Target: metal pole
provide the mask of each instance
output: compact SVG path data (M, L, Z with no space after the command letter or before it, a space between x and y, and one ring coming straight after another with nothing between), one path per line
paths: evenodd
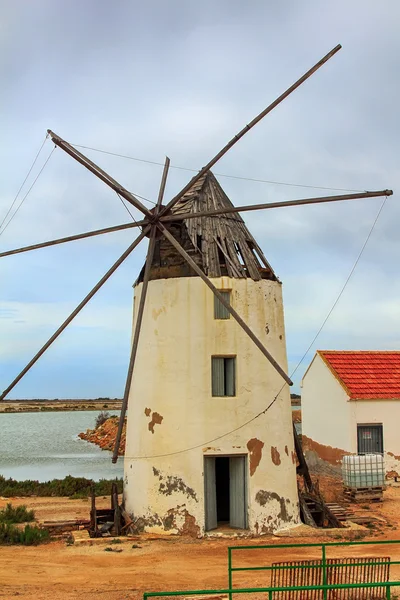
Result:
M6 396L32 367L64 330L96 293L138 245L147 234L150 228L150 226L143 231L106 273L87 295L78 306L37 353L28 364L5 390L0 397L2 401Z
M327 585L327 581L326 560L326 549L325 544L322 544L322 567L323 581L323 585L325 586ZM327 590L325 587L323 590L323 596L324 600L327 600Z
M148 286L156 241L157 228L154 224L151 229L150 241L145 265L145 269L139 305L136 322L127 377L125 387L115 444L112 459L113 464L117 462L122 433L128 404L129 396L134 368L139 340L142 321L143 317ZM159 193L157 204L154 211L155 217L158 214L163 198L170 161L169 157L166 157Z
M178 195L174 197L160 213L162 215L170 211L179 200L205 173L213 167L216 162L226 154L231 147L235 144L253 127L303 83L341 49L340 43L327 54L299 79L274 101L257 116L226 144L226 146L204 167L198 173L181 191Z
M232 552L230 547L228 547L228 587L231 591L233 582L232 579ZM229 596L229 600L232 600L232 594L230 591Z
M208 287L212 290L214 294L252 340L284 380L290 385L293 383L289 377L276 361L257 337L233 308L224 298L210 280L197 265L178 242L163 225L163 224L157 221L157 227L161 230L164 235L193 269L199 277L201 277Z
M228 207L212 210L211 211L170 214L159 217L162 222L185 220L195 218L229 214L234 213L286 207L330 202L351 200L376 197L389 196L393 195L393 190L382 190L380 191L374 191L341 195L321 197L269 203L235 207Z
M65 237L24 247L3 252L0 253L0 258L7 256L16 254L60 244L81 239L83 239L95 236L118 231L142 226L148 224L148 219L110 227Z
M125 198L129 202L149 218L152 218L151 212L131 193L127 190L107 173L82 153L77 150L71 145L49 129L47 131L54 143L61 148L74 159L81 164L95 175L115 191Z

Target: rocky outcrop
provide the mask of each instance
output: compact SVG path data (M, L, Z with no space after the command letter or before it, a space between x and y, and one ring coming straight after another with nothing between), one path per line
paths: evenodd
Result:
M97 445L102 449L106 450L113 451L116 439L118 427L119 417L109 417L101 426L94 429L89 429L84 433L77 434L82 439ZM125 421L122 433L119 451L119 455L124 455L125 451L126 437L126 418Z

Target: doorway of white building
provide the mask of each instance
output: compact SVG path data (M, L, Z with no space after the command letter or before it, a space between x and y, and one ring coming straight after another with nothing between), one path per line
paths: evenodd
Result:
M244 529L248 527L247 512L247 456L209 456L204 458L205 504L205 524L206 532L222 526Z

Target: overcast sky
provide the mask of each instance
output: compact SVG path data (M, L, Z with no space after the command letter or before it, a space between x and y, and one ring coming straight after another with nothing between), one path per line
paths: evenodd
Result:
M316 349L400 349L400 258L398 190L399 186L400 4L397 0L276 1L192 0L105 1L1 0L0 39L1 99L1 154L0 223L16 194L49 128L73 143L158 162L168 153L173 165L199 169L252 118L339 42L344 48L231 150L214 168L214 173L299 184L358 190L392 188L395 194L388 199L354 274L317 341L296 374L296 387ZM310 343L338 295L378 213L382 198L308 207L288 208L243 215L247 224L283 283L289 364L291 372ZM0 389L4 389L130 243L133 230L0 259ZM144 260L144 246L125 263L14 390L10 398L122 396L127 368L131 327L132 285ZM58 148L14 219L0 237L2 250L128 221L129 216L114 193ZM162 170L160 166L84 151L131 191L155 200ZM335 192L217 177L235 205L331 194ZM166 194L168 200L183 186L193 173L171 169ZM47 140L25 191L54 147Z

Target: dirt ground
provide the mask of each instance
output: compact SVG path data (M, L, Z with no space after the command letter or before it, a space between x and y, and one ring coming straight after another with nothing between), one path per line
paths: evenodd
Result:
M77 543L68 546L64 541L56 541L37 547L0 547L0 599L29 598L40 600L104 599L115 600L140 599L145 591L157 591L222 588L227 585L227 549L228 545L302 543L312 543L326 540L335 541L344 541L350 537L375 541L400 538L400 487L391 487L384 493L384 503L355 505L358 513L372 514L378 518L373 528L349 532L337 529L333 538L320 531L311 533L308 537L272 536L248 539L196 539L171 537L160 538L140 537L119 544L103 543L90 545ZM13 505L25 504L35 510L38 521L80 518L88 518L90 504L86 501L57 498L30 498L26 499L11 499ZM320 557L318 549L313 548L298 550L291 548L271 550L239 551L236 558L237 564L260 565L282 560L291 560ZM389 556L394 560L400 560L400 544L393 546L376 546L328 549L332 556L369 556ZM236 574L235 585L268 585L266 572L261 571ZM392 566L391 579L400 580L400 569ZM109 499L98 500L99 507L108 505ZM10 499L0 499L1 509ZM107 544L113 551L105 551Z

